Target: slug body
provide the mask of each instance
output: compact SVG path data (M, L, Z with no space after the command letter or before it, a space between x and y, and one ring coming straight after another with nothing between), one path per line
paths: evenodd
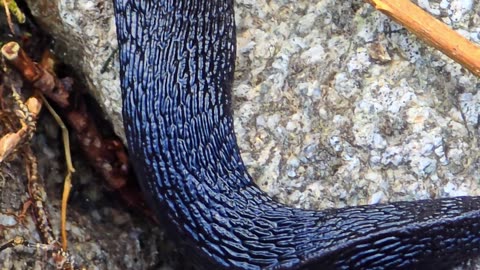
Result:
M255 186L246 170L239 153L234 132L231 105L231 93L235 59L235 28L233 0L114 0L118 38L120 49L121 85L123 93L123 114L130 155L139 180L152 208L170 231L185 241L209 268L234 269L421 269L449 267L477 254L480 246L480 200L477 196L353 207L315 211L290 208L274 201Z

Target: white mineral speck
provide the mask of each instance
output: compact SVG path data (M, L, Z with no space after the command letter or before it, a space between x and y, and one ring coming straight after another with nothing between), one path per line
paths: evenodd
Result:
M350 72L357 71L361 72L365 70L365 68L369 66L370 64L370 58L368 54L368 52L366 48L358 48L356 54L347 64L349 73Z
M454 197L455 196L467 196L468 194L467 190L461 187L459 188L454 184L449 182L444 186L443 191L450 196Z
M305 61L310 64L314 64L320 62L324 59L324 55L325 53L324 49L322 45L317 45L311 48L310 48L304 52L301 56Z
M374 133L373 136L373 147L376 149L383 149L387 146L387 142L386 141L382 136L382 135L378 133Z
M3 226L13 226L17 224L17 222L14 216L10 215L7 215L0 213L0 225Z
M382 191L379 191L371 195L369 200L368 203L371 204L376 204L381 202L385 195Z
M440 15L440 10L438 9L431 8L430 4L428 0L418 0L418 5L426 10L430 13L434 15Z
M451 18L453 22L457 22L463 19L465 13L471 11L473 4L473 0L452 0L450 6L452 13L452 14Z

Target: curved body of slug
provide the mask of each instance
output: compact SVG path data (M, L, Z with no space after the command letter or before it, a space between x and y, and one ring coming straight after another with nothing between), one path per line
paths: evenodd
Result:
M118 37L120 48L121 84L123 91L123 112L129 150L134 167L151 206L165 223L168 229L177 234L198 253L211 268L238 269L389 269L437 268L447 267L474 255L480 247L480 200L477 196L427 201L406 202L315 211L289 208L272 200L254 185L242 162L236 143L231 114L231 92L235 55L235 29L232 0L114 0Z

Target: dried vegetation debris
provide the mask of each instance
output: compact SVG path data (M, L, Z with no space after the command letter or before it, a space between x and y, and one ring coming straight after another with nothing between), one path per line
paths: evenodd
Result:
M99 132L94 132L93 121L86 121L89 112L78 110L81 98L72 99L72 78L58 79L55 75L50 61L33 62L30 57L51 60L41 56L43 49L30 50L34 55L29 56L21 47L33 44L27 34L21 43L5 43L2 51L4 59L1 63L0 82L0 263L1 269L71 269L69 260L75 259L76 270L81 265L93 269L142 269L157 268L168 260L153 255L161 251L163 247L157 247L158 239L163 237L161 232L148 225L148 221L131 216L126 208L106 195L104 180L113 180L111 187L126 186L114 181L119 179L116 169L127 170L122 164L126 164L124 148L118 140L105 140ZM76 129L74 133L78 138L72 145L78 145L78 140L91 140L94 147L103 149L93 158L97 163L102 162L103 167L109 168L103 175L105 179L101 179L92 174L92 170L79 155L75 153L75 164L78 173L73 180L75 188L68 215L69 254L61 252L58 234L60 223L60 202L65 170L62 141L59 135L58 124L48 115L44 115L36 122L41 105L40 92L51 98L57 107ZM13 36L8 36L7 40L11 40ZM29 100L34 100L40 103L33 103ZM37 174L37 158L39 165ZM85 146L84 142L79 145Z

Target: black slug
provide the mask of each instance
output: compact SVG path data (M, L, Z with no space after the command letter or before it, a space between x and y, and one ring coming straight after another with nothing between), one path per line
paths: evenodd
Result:
M241 159L233 129L231 92L236 52L236 43L233 0L114 0L118 40L120 48L121 83L123 98L123 114L129 152L140 183L152 207L170 232L175 234L191 248L187 250L198 255L206 269L438 269L448 268L480 253L480 197L468 197L395 203L318 211L294 209L273 201L253 183Z

